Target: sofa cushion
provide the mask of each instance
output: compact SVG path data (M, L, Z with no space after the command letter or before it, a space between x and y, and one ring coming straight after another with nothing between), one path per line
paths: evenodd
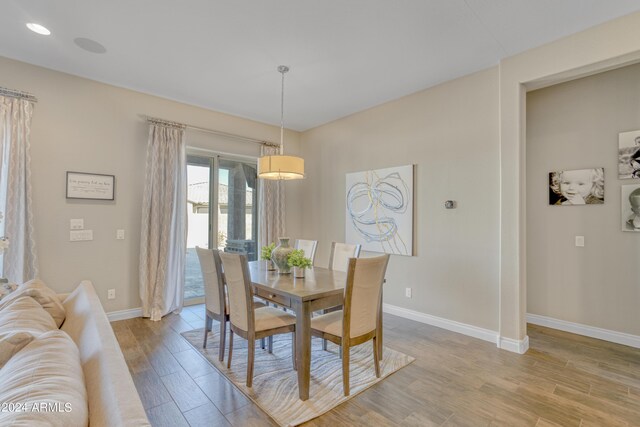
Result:
M0 313L0 368L21 349L38 336L46 332L57 329L56 325L53 319L32 297L25 296L12 299Z
M84 378L77 347L65 332L56 329L45 333L34 339L8 361L0 370L0 401L4 405L0 413L0 425L44 425L65 427L72 426L87 426L89 418Z
M0 333L7 332L15 332L19 331L28 332L36 335L53 330L58 329L56 324L52 317L32 298L28 296L22 296L17 298L12 298L0 311Z
M64 307L53 290L46 286L44 282L39 279L35 279L18 286L16 290L5 297L0 302L0 312L13 300L22 296L30 296L42 306L51 316L54 320L58 329L65 319L65 311Z
M0 332L0 368L2 368L11 357L32 341L34 337L31 333L20 331L16 332L13 331L9 332Z

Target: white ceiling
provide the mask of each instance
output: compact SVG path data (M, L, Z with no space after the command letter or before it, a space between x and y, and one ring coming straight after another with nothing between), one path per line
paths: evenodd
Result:
M297 130L305 130L350 114L496 64L503 58L640 9L639 0L186 0L0 0L0 55L100 81L276 125L280 123L280 75L275 68L282 63L291 66L285 85L285 126ZM95 40L106 47L106 54L90 53L79 48L72 40L79 37ZM53 31L50 37L37 35L24 27L27 22L38 22Z

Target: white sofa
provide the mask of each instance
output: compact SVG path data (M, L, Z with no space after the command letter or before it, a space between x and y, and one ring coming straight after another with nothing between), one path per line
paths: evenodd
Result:
M78 347L86 383L89 407L90 426L146 426L150 425L125 360L107 317L91 282L83 280L74 291L62 301L66 311L66 318L60 329L68 333Z
M45 291L44 297L34 294L26 296L17 289L13 298L9 298L0 305L0 324L4 325L4 341L0 342L4 346L5 362L0 361L0 401L5 401L0 416L1 422L22 425L59 425L65 427L72 427L69 423L76 425L105 426L150 426L125 360L107 317L91 282L83 280L74 291L66 295L57 295L43 284L36 284L38 292ZM50 401L68 402L70 411L60 407L48 407L49 414L32 412L33 407ZM24 346L11 353L11 343L16 342L25 335L29 337ZM31 402L30 408L19 402ZM6 361L7 349L12 356ZM16 332L11 338L11 330L29 332ZM12 402L10 407L5 402Z

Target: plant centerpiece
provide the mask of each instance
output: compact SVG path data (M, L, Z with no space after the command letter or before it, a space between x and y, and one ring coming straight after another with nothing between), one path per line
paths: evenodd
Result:
M276 270L276 268L274 263L271 257L272 257L272 253L276 246L274 241L272 243L268 245L261 248L261 259L266 261L267 269L267 270L272 271Z
M289 267L293 267L294 271L294 276L298 278L305 278L305 270L312 267L312 262L310 258L305 257L304 251L300 249L294 250L288 255L287 262Z

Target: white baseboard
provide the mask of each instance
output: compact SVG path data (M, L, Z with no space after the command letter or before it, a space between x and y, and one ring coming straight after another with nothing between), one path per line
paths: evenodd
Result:
M122 310L106 313L108 318L110 322L129 319L133 318L142 317L142 311L141 307L132 309Z
M520 354L523 354L527 352L529 348L529 337L525 336L524 340L517 340L509 338L504 337L500 337L498 341L498 347L502 349L506 350Z
M493 343L497 343L498 333L495 331L485 329L455 321L427 314L404 308L384 303L383 308L384 312L408 319L438 327Z
M637 348L640 348L640 336L609 330L577 323L570 322L539 315L531 314L527 314L526 318L528 323L542 326L590 337L604 340Z

